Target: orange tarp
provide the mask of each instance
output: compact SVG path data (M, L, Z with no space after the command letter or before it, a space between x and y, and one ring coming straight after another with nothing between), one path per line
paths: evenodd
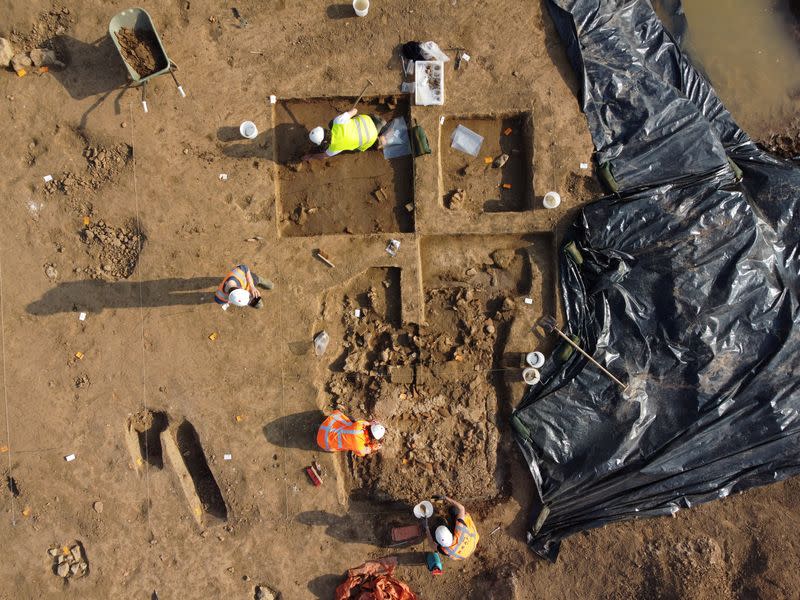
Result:
M398 580L393 576L397 563L397 559L393 557L376 561L369 561L354 569L349 569L346 580L337 587L334 600L418 600L418 596L404 583Z

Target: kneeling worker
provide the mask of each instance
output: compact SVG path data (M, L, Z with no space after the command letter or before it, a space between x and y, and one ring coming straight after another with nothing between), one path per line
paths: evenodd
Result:
M319 126L311 130L309 137L312 142L320 147L320 153L311 153L304 156L302 160L321 159L334 156L343 151L366 151L378 142L380 147L384 144L385 140L382 134L386 124L384 120L379 117L365 114L358 115L355 108L334 118L327 129Z
M475 550L480 537L471 516L465 510L463 505L445 496L434 496L434 499L445 500L450 506L450 513L454 520L454 525L452 529L445 525L437 526L434 534L438 552L454 560L463 560L469 557Z
M258 286L270 291L274 287L271 281L259 277L255 274L244 264L239 264L221 282L215 294L215 302L221 305L224 310L231 304L239 307L250 306L257 309L264 308L260 293L255 286Z
M365 456L378 451L381 446L381 441L385 434L385 427L376 421L357 420L353 422L341 412L337 410L325 419L319 428L317 435L317 443L321 449L331 452L351 451L357 456Z

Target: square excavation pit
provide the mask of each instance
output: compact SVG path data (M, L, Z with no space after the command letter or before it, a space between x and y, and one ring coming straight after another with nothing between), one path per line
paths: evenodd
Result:
M344 349L329 368L324 410L340 408L352 418L376 417L387 426L387 438L379 454L364 458L347 457L345 488L357 507L364 501L375 503L413 502L443 490L463 501L479 502L495 500L508 494L508 471L497 424L510 410L508 391L501 371L503 355L523 294L552 309L553 296L545 290L552 288L552 241L549 235L423 236L421 250L426 310L426 323L401 325L387 321L384 310L372 310L354 319L352 298L377 297L378 307L383 305L382 294L369 293L383 277L357 277L325 300L329 309L341 305L341 337Z
M532 113L527 112L508 115L449 117L442 126L440 141L441 179L442 185L441 196L445 208L481 213L488 212L521 212L532 208L533 178L533 128ZM459 124L484 137L477 158L451 147L451 136ZM508 155L508 159L503 166L496 167L491 163L503 154Z
M280 101L276 107L274 144L277 178L277 201L281 236L314 236L322 234L354 234L412 232L414 228L413 203L413 165L411 156L385 160L382 151L374 147L364 152L344 152L328 159L301 162L302 155L319 150L308 139L309 131L316 126L327 127L333 118L351 108L355 98L335 98ZM359 113L376 115L388 122L397 117L409 118L409 100L399 97L364 98L358 106Z

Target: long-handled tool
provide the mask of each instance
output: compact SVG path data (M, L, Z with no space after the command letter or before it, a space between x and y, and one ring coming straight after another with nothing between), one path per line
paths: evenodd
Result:
M538 325L547 333L556 333L565 341L597 367L612 380L622 387L623 390L627 389L627 385L622 382L606 369L586 352L568 336L556 327L556 322L553 316L547 315L538 320Z
M359 96L353 105L351 110L356 108L356 107L363 97L364 94L369 87L373 84L370 79L367 79L367 83L362 90Z

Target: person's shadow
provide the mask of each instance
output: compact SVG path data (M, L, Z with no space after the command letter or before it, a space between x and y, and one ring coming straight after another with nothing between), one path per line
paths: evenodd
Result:
M294 518L300 523L309 526L325 527L325 534L344 543L370 544L379 547L387 545L386 531L381 531L381 523L384 523L383 529L389 530L384 522L386 518L382 515L355 515L347 514L340 516L321 510L313 510L300 513Z
M98 280L82 280L65 282L49 290L39 299L27 305L26 309L29 314L40 316L80 310L91 313L100 313L105 308L119 308L181 306L194 305L213 301L213 287L219 283L221 277L196 277L184 279L178 278L144 281L127 281L109 282Z
M294 448L313 451L322 451L316 444L316 435L319 427L326 417L321 410L312 410L279 417L263 427L263 434L269 443L279 447Z

